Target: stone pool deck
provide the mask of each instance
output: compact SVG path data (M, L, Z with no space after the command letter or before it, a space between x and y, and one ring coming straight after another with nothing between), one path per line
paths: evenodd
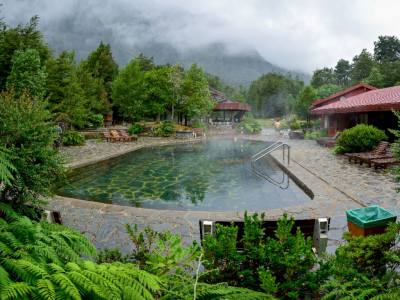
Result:
M393 210L399 215L400 211L400 195L395 192L396 186L390 174L382 171L377 172L370 168L348 163L347 159L332 154L329 149L318 146L315 141L297 140L285 140L291 147L291 159L288 170L314 192L314 199L305 204L297 206L265 211L267 219L276 219L285 212L297 218L304 218L331 217L331 227L329 233L328 251L332 252L342 241L341 237L343 232L347 230L345 210L373 204L377 204ZM64 224L86 234L95 244L99 248L109 248L116 247L121 248L123 252L129 252L132 246L125 232L124 224L138 224L140 229L148 225L157 230L169 230L181 234L187 243L199 239L199 219L224 220L239 220L243 214L238 212L212 212L157 210L113 205L56 196L49 201L48 207L61 212ZM68 167L76 167L111 158L143 147L165 144L195 142L191 140L185 140L150 138L141 138L138 142L130 143L99 143L95 141L88 141L84 147L72 147L61 149L69 161ZM242 137L250 139L273 141L278 138L272 133L267 131L263 135ZM278 151L273 155L278 161L282 159L282 154Z

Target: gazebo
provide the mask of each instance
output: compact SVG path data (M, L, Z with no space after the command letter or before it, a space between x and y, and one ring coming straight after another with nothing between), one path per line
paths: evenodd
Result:
M235 123L239 123L243 117L245 113L251 111L251 108L249 104L236 101L233 101L229 99L221 92L210 87L210 92L212 96L217 103L212 112L211 117L211 123L215 125L232 125Z

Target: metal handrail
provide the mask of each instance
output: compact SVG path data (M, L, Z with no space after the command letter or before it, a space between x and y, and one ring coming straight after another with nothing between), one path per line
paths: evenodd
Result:
M271 149L273 147L277 146L279 144L284 144L280 141L278 141L276 142L265 148L264 148L255 154L251 157L252 160L256 159L257 156L265 152L265 151L269 151L269 149Z
M271 145L261 150L252 156L251 161L251 166L254 173L259 176L263 178L271 183L276 185L283 189L287 189L289 185L289 179L286 173L286 185L282 185L285 183L285 172L283 172L282 180L280 182L267 175L260 170L255 166L255 162L263 158L267 155L276 150L282 147L283 161L285 161L285 147L287 150L287 163L289 166L290 156L290 146L280 141L277 141Z
M283 161L285 161L285 146L288 151L287 152L288 159L287 162L289 166L290 158L290 146L287 144L280 141L278 141L273 144L263 149L254 155L252 156L251 161L254 162L264 157L274 151L282 147L283 155Z

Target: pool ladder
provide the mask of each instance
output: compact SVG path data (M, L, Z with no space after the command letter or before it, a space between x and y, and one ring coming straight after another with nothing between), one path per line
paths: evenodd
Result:
M282 170L282 179L278 181L266 174L261 170L257 167L255 163L268 155L277 149L282 148L283 161L285 162L285 154L287 154L287 165L289 165L290 159L290 147L288 144L278 141L271 145L261 150L255 154L251 158L251 167L253 172L258 176L283 189L287 189L289 186L289 178L287 174ZM287 151L284 150L287 149Z

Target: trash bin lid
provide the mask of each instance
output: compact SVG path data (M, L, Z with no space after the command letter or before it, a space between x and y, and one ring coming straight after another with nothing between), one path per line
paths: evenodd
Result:
M357 225L362 228L384 227L391 222L395 222L397 218L395 214L390 211L383 208L377 205L351 210L346 211L347 219L350 222Z

